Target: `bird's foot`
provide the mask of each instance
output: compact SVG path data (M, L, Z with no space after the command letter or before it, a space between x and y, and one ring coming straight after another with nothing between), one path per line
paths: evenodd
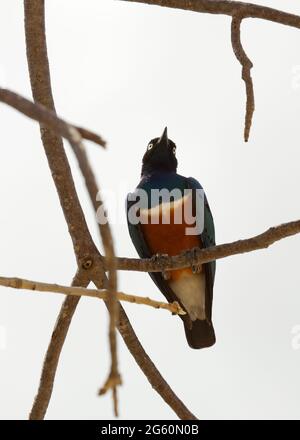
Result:
M190 262L192 271L194 274L198 274L202 272L202 264L198 264L197 261L198 253L200 249L199 247L194 247L184 252L184 256L186 256Z
M163 279L167 281L170 280L171 276L170 271L162 271L162 273Z
M187 257L190 262L194 262L197 258L198 256L198 252L202 249L198 247L193 247L193 248L185 250L182 254L186 257Z
M192 265L191 267L193 275L194 274L198 274L202 272L202 265L200 264L195 264L197 265Z
M159 253L152 256L151 259L154 263L158 264L161 269L162 275L164 279L165 280L169 280L171 276L169 271L167 271L163 270L169 257L168 254L159 254Z
M160 266L164 267L165 264L167 259L169 258L169 256L168 254L164 254L156 253L158 254L154 254L151 258L152 261Z

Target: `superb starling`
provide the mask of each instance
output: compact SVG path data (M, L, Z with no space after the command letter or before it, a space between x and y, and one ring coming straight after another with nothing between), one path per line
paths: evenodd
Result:
M183 177L177 173L176 144L169 139L166 127L161 137L152 139L148 145L142 161L141 180L134 193L127 194L127 217L129 232L134 245L141 258L161 258L165 255L173 256L185 252L192 257L196 248L204 248L215 244L215 234L212 214L202 187L196 179ZM169 302L177 301L185 311L186 315L179 315L183 321L188 344L193 348L203 348L215 344L215 335L212 323L212 312L213 290L215 271L215 261L204 264L183 269L149 273L152 279ZM190 214L190 219L185 215L188 210Z

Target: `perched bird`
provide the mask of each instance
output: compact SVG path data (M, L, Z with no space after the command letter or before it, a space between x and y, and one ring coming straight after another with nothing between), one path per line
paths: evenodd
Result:
M183 177L177 173L176 144L169 139L166 127L161 137L152 139L148 145L142 163L141 180L134 193L127 194L127 219L130 236L138 253L141 258L161 258L165 255L174 256L186 251L191 253L196 248L204 248L215 244L215 235L213 218L205 195L201 185L196 179ZM212 312L213 290L215 271L215 261L191 268L149 273L152 279L169 302L177 301L187 313L180 316L183 321L187 340L190 347L197 349L212 346L215 342L215 335L212 323ZM199 230L195 229L192 234L186 232L191 226L191 221L184 215L187 210L192 211L193 226L199 219L203 226ZM201 199L202 193L202 203L197 204L201 207L196 210L196 201Z

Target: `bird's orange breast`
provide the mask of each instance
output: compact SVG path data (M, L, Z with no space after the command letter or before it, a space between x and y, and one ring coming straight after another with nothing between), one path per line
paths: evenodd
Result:
M192 225L186 223L183 210L185 202L183 198L182 201L178 201L162 205L151 210L145 210L141 214L142 221L141 225L143 236L152 255L157 254L167 254L171 256L177 255L185 251L194 247L201 247L201 241L198 235L187 235L186 232L187 228L191 228ZM185 274L191 274L192 272L190 268L168 272L171 280L175 280ZM178 223L178 210L182 210L181 221L182 222ZM163 222L163 218L170 220L166 224ZM176 217L175 210L177 214Z

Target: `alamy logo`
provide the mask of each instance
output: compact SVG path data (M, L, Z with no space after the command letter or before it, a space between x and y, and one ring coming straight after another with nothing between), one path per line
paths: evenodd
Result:
M186 226L185 231L185 235L198 235L202 233L204 228L204 191L201 189L185 189L183 192L179 189L169 190L165 188L161 189L151 189L150 196L144 189L138 189L133 193L128 194L129 209L128 210L128 222L133 225L142 224L183 224Z
M108 218L106 208L108 208L110 224L126 224L128 222L133 225L142 224L177 224L185 226L185 235L199 235L203 232L204 226L204 209L205 197L204 190L199 188L181 190L177 188L170 190L166 188L158 189L152 189L148 192L143 189L137 188L133 193L129 193L127 197L127 219L123 216L124 212L124 190L127 186L126 182L121 184L118 191L105 189L96 195L96 199L99 203L96 214L96 219L99 224L107 224ZM104 199L104 204L100 202Z

